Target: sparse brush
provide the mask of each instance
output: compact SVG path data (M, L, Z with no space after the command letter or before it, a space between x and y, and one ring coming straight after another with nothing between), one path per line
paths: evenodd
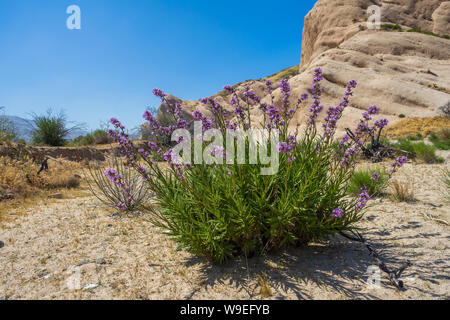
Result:
M450 129L442 129L438 134L432 133L429 137L429 139L437 149L444 150L450 150L450 137L449 139L450 133Z
M385 30L389 30L402 31L402 29L400 25L396 24L395 25L393 24L383 24L382 23L381 28Z
M125 164L123 159L114 154L108 157L106 163L97 162L89 164L86 175L89 188L93 195L97 197L105 206L127 212L132 212L142 207L148 197L147 187L144 182L141 176L134 171L134 169ZM113 169L117 174L118 178L120 174L121 183L126 184L128 189L125 191L117 181L113 181L108 177L106 168Z
M443 140L448 140L446 141L450 140L450 128L444 128L442 129L438 132L438 136Z
M442 163L446 160L436 155L436 149L433 145L429 145L422 141L420 142L414 142L407 139L401 139L393 146L396 148L403 151L406 151L413 155L417 158L429 164L436 163Z
M361 189L366 188L368 193L371 197L382 194L386 188L388 180L388 174L384 171L380 169L373 169L375 170L368 169L356 171L351 178L349 186L347 190L348 193L356 196L361 193Z
M10 193L16 196L25 196L40 190L48 190L61 188L65 188L69 189L78 187L80 184L80 179L75 176L74 172L80 168L79 164L62 160L51 161L49 167L49 171L44 171L38 174L39 165L34 162L29 158L16 159L12 159L8 157L0 157L0 193Z
M74 130L79 128L78 126L68 127L69 123L66 116L62 111L58 113L54 113L50 108L45 115L41 115L33 114L33 123L35 128L32 133L32 139L33 143L39 145L60 146L64 146L67 142L67 135Z
M408 136L406 139L410 141L420 141L424 139L421 133L416 134L418 135L412 136Z
M97 129L99 130L94 131L92 135L94 140L94 143L97 145L108 144L112 142L112 139L105 130Z
M392 192L392 196L394 200L401 202L411 202L415 200L414 195L414 190L413 183L410 182L412 181L406 181L392 180L389 185L390 188Z

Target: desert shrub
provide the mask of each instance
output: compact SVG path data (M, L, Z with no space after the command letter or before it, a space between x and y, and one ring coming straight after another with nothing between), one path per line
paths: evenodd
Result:
M395 25L393 24L382 24L381 27L382 29L387 30L402 31L402 29L400 25L396 24Z
M392 196L394 200L401 202L410 202L415 200L414 196L414 192L413 185L410 181L404 181L392 180L389 185L390 188L392 192Z
M400 118L404 118L407 117L403 114L400 114L399 117Z
M134 169L124 163L123 159L114 154L108 158L106 163L96 162L98 163L90 163L86 174L89 188L92 193L106 206L112 208L125 212L132 212L141 208L148 196L147 191L147 187L139 174L136 173Z
M441 35L433 33L433 32L422 30L418 28L413 28L406 31L409 32L420 33L437 37L446 38L444 39L449 39L450 37L447 35Z
M421 133L416 134L418 135L412 136L408 136L406 139L410 141L420 141L424 139Z
M33 123L35 128L32 133L32 142L38 145L61 146L65 145L67 141L67 137L70 132L78 128L78 126L68 127L69 123L66 116L62 111L58 113L54 113L50 108L46 114L41 115L33 114Z
M437 149L444 150L450 150L450 140L448 137L450 131L449 129L445 129L438 133L439 134L432 133L429 137L429 139Z
M352 230L363 215L365 206L370 197L366 189L362 189L357 197L348 197L347 191L361 147L376 130L387 125L387 119L376 120L372 125L372 117L380 110L375 106L369 107L355 129L355 141L346 135L340 138L340 142L346 150L342 157L337 157L332 145L337 123L348 103L356 84L354 79L347 84L345 95L338 106L328 108L323 130L317 128L316 119L323 108L320 101L322 73L320 68L315 70L309 119L305 131L298 135L288 131L289 123L302 104L308 99L308 94L302 94L293 105L290 101L291 92L288 81L282 80L280 84L282 99L279 105L262 103L259 97L248 88L239 95L232 86L224 87L231 97L230 103L235 107L233 120L220 104L211 97L201 101L212 111L212 118L206 117L199 110L193 111L193 118L202 123L202 132L194 135L204 156L213 156L214 162L178 162L173 150L164 151L154 142L148 142L148 148L136 149L119 120L112 118L111 123L117 128L110 132L127 158L128 163L142 175L152 193L154 206L147 207L150 219L183 247L194 253L208 258L216 262L223 262L237 255L243 254L247 256L290 246L301 245L347 230ZM247 130L251 128L251 108L263 112L266 138L272 142L268 147L268 153L280 160L276 171L261 172L269 167L260 160L252 164L239 164L231 153L225 153L221 143L209 145L202 139L207 132L225 135L225 131L236 133L236 129ZM150 112L145 112L144 117L156 132L170 136L178 129L187 129L187 123L182 117L181 107L169 104L168 112L177 125L168 127L161 126ZM389 177L407 160L401 156L393 163ZM264 144L251 137L245 144L246 155L253 144ZM162 166L153 160L158 156L163 157L169 166ZM166 103L165 94L155 88L154 93ZM269 80L266 85L268 94L272 94L272 84ZM189 141L173 137L189 146ZM237 151L231 147L227 152ZM279 134L279 143L274 143ZM143 161L145 166L139 165Z
M67 146L76 147L85 146L89 146L94 144L94 138L92 134L85 134L87 135L77 137L68 143Z
M450 128L445 128L441 129L438 133L438 137L440 137L440 139L445 140L450 140Z
M94 131L92 135L93 136L94 144L99 145L112 143L112 138L108 135L107 131L99 129L95 131Z
M406 151L413 155L417 158L429 164L434 163L441 163L445 161L444 159L436 155L436 147L427 144L422 141L420 142L414 142L407 139L400 139L394 146L402 151Z
M367 169L361 170L355 172L350 179L350 183L347 190L349 194L355 195L355 196L361 193L361 189L366 188L368 194L372 197L376 195L381 195L384 191L387 185L388 180L388 176L386 172L382 170L378 169L372 170Z

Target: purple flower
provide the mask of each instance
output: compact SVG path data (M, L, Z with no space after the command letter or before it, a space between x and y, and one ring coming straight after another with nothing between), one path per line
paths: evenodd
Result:
M389 179L391 178L394 173L398 171L398 169L402 167L407 161L407 157L403 156L400 157L399 157L391 164L391 168L389 172Z
M370 197L367 191L367 189L365 186L361 188L361 192L357 201L356 208L355 206L355 210L357 213L361 212L362 209L366 207L367 203L370 199Z
M380 110L379 109L375 104L374 106L370 106L368 109L368 113L371 115L375 115L379 113Z
M380 129L381 129L387 126L388 124L388 120L386 119L380 119L375 121L374 126Z
M227 84L224 88L224 89L228 94L232 94L234 91L232 86L228 85Z
M197 109L198 110L195 110L192 114L193 118L196 120L200 120L204 117L203 116L202 112Z
M372 175L371 180L375 182L378 182L380 178L380 175L378 173L374 172Z
M338 208L336 208L335 210L334 208L332 215L331 213L331 217L336 218L342 218L344 211L342 209Z
M156 96L162 98L160 99L164 99L166 96L166 95L162 90L154 88L156 89L153 90L153 94Z

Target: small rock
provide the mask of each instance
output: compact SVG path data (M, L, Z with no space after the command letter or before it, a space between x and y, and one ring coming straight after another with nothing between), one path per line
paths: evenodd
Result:
M43 278L47 280L50 279L54 278L50 275L45 275Z
M3 248L4 246L4 242L2 241L0 241L0 248Z
M77 266L82 266L89 263L89 260L85 259L85 260L80 261Z
M61 193L55 193L57 194L53 194L48 197L51 199L63 199L63 194Z
M4 301L8 300L7 296L2 296L1 298L0 296L0 301Z
M103 265L107 263L106 262L104 258L99 258L96 260L97 264Z
M90 284L86 285L83 289L84 290L91 290L95 289L100 285L98 284Z

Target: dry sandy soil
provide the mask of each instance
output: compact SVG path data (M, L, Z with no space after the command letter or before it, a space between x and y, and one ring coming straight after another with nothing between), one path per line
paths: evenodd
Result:
M450 299L450 293L450 237L449 226L437 220L427 218L424 214L450 222L450 206L442 194L442 186L439 180L443 169L448 167L450 152L442 154L448 159L446 165L407 164L395 178L408 182L413 188L416 201L408 203L395 202L386 197L372 200L365 217L359 224L362 232L392 266L397 266L408 259L414 264L402 275L407 291L398 291L390 285L385 274L381 274L381 287L371 288L365 283L368 277L367 268L374 263L364 246L339 236L323 242L251 259L240 258L223 266L215 266L182 250L159 229L153 226L145 215L128 217L112 216L110 211L104 209L95 198L88 196L44 202L32 207L20 208L9 212L9 217L0 227L0 239L6 243L0 250L0 297L11 299L262 299L263 295L269 299ZM261 290L263 284L269 285L269 290Z

